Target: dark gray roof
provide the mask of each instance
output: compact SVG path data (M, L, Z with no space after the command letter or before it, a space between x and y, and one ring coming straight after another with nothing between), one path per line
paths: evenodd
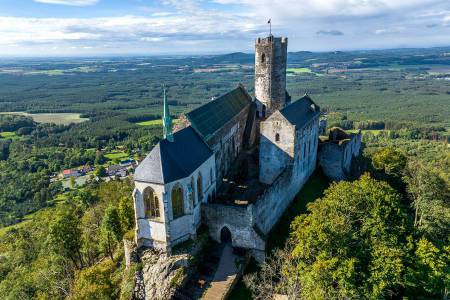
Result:
M299 128L303 127L307 123L313 118L320 113L320 107L313 102L311 98L307 95L296 101L279 111L289 122Z
M238 87L231 91L201 106L186 114L186 116L194 129L206 140L229 121L246 107L250 105L252 100L251 98L242 85L239 85Z
M174 133L174 141L170 142L165 139L159 142L139 165L136 169L134 176L135 181L140 181L161 184L168 183L188 176L194 172L197 168L213 155L213 153L196 132L190 126Z

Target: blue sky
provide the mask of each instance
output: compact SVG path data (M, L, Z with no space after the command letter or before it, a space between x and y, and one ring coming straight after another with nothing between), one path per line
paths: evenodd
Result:
M309 50L318 51L412 47L450 46L450 0L235 0L0 0L0 56L65 56L185 54L221 53L239 51L252 52L254 37L268 35L267 19L272 18L274 35L289 36L289 51Z

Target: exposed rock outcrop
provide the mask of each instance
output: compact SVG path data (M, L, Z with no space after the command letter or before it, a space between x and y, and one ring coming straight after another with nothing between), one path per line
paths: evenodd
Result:
M186 271L189 265L190 255L184 254L168 256L164 253L159 252L152 250L145 250L141 256L143 267L140 276L137 276L136 285L143 283L145 291L145 295L144 299L153 299L157 300L170 299L174 296L176 289L181 286L186 277ZM139 282L141 280L144 282Z

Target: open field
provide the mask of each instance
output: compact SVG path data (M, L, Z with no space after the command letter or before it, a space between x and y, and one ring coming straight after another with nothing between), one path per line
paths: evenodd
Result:
M0 138L11 139L15 139L19 138L16 134L15 132L0 132Z
M145 121L141 122L135 123L136 125L143 126L161 126L162 124L162 119L156 119L154 120ZM178 121L178 119L173 119L173 123L176 124Z
M31 117L35 122L40 123L53 123L59 125L67 125L73 123L79 123L89 120L86 118L80 118L80 114L72 113L36 113L16 112L1 112L0 114L4 114L21 115Z
M129 157L129 155L123 151L115 150L114 150L110 152L105 154L104 156L108 159L111 160L120 160L125 159Z
M287 72L290 73L288 72L295 73L312 73L312 70L309 68L287 68Z
M162 120L160 119L157 119L153 120L146 121L135 123L136 125L143 126L157 126L162 125Z

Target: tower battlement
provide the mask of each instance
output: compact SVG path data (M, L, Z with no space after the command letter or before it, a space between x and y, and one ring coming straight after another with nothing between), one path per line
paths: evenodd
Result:
M288 38L286 37L279 37L269 36L264 38L258 37L256 40L256 45L261 44L270 44L274 42L278 42L278 40L283 44L287 44L288 40Z

